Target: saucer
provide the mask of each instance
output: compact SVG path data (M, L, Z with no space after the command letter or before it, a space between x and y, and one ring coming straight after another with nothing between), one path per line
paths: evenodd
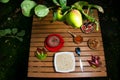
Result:
M45 42L45 48L50 51L55 52L59 51L59 49L61 49L63 47L64 41L61 35L57 34L52 34L48 35L47 39L46 37L44 44ZM53 39L53 37L56 38L56 39L52 41L51 39ZM50 42L52 43L49 43ZM59 43L56 43L57 42Z

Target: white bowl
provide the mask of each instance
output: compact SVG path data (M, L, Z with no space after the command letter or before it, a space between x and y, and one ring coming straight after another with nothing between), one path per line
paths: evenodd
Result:
M55 52L54 63L54 64L56 72L71 72L75 70L75 57L73 52L57 52L56 54Z

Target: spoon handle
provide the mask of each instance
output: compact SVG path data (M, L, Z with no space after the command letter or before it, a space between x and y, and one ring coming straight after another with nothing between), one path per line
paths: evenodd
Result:
M81 51L79 47L78 47L74 49L76 50L75 51L78 56L79 56L80 68L83 73L83 64L81 59L80 56Z
M80 68L83 73L83 66L82 61L79 55L79 61L80 59L79 63L80 61Z
M73 33L69 31L67 32L69 33L74 37L75 37L77 36Z

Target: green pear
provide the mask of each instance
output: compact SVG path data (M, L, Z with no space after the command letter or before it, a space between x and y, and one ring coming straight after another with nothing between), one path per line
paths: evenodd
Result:
M35 1L28 0L24 0L21 4L22 14L27 17L30 17L32 14L32 9L37 5Z
M68 24L75 28L80 28L82 24L83 20L82 22L82 15L79 10L75 9L72 9L71 11L66 14L66 20L67 24Z
M58 8L57 11L56 19L59 21L63 21L64 17L62 14L61 8Z

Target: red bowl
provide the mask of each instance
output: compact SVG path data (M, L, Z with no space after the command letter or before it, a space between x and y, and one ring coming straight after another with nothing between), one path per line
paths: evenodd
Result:
M59 49L61 49L63 47L64 41L62 37L63 36L61 36L58 34L52 34L48 35L48 36L45 40L44 45L45 43L45 48L50 51L55 52L59 51ZM55 36L59 39L59 44L58 44L54 46L49 45L48 42L51 38L52 37Z
M94 31L94 24L92 23L84 23L81 27L82 32L86 33L90 33Z

